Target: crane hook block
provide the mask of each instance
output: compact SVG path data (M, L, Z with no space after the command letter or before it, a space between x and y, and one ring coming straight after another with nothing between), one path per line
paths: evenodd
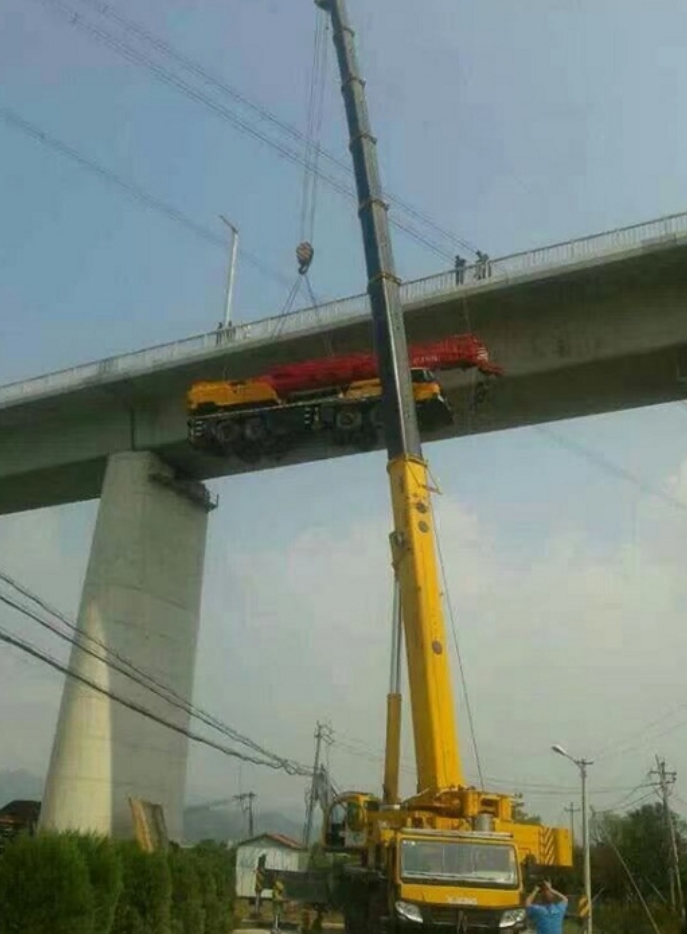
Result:
M305 241L298 245L296 251L296 255L299 265L298 273L304 276L308 271L313 259L314 254L314 250L312 246L309 242Z

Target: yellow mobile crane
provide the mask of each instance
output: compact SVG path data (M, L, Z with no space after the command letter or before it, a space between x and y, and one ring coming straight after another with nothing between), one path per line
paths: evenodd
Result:
M567 830L514 822L511 797L467 786L461 769L433 525L428 468L422 452L412 388L400 295L372 133L344 0L314 0L330 17L340 72L355 175L368 279L375 351L382 388L382 409L394 527L390 537L393 568L400 596L398 615L405 636L417 775L417 792L409 800L399 800L400 699L397 664L388 698L385 777L383 797L351 792L334 799L325 821L324 842L329 851L349 852L357 857L346 872L345 922L348 934L379 934L411 928L418 932L430 928L459 932L524 931L523 887L529 868L572 865L571 840ZM393 654L399 659L400 633Z

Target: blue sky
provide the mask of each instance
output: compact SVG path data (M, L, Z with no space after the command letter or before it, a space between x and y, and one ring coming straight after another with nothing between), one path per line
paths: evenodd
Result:
M687 182L687 138L683 124L687 67L684 9L676 0L651 9L638 0L561 0L531 0L527 4L458 0L350 0L386 188L493 256L681 211ZM496 777L552 782L561 778L561 763L538 757L553 739L601 748L609 731L631 732L680 701L684 591L675 552L687 532L684 509L654 500L535 430L520 430L435 445L427 453L446 493L442 525L454 557L452 590L459 596L462 639L482 731ZM383 457L369 456L217 482L223 505L212 521L198 667L198 699L241 729L302 757L309 755L314 718L331 715L336 729L376 746L386 681L386 530L389 520ZM117 29L82 0L68 0L82 17L74 25L48 0L0 0L0 104L221 235L218 213L229 215L241 229L241 246L273 270L270 277L239 260L235 311L239 321L278 313L295 272L303 172L267 147L92 39L79 24ZM0 121L2 210L0 226L0 383L211 329L222 312L225 253ZM310 0L170 0L163 6L113 0L111 7L161 36L288 123L304 130L315 14ZM571 422L556 429L682 501L687 407L669 406ZM2 563L70 611L75 611L96 508L92 503L0 523ZM312 281L318 296L337 297L365 290L359 227L353 203L319 183ZM7 725L0 736L22 767L45 768L60 685L52 674L0 657L15 710L42 725L41 739L30 753ZM294 689L303 655L284 646L274 669L247 660L236 666L252 639L266 645L276 629L295 646L314 640L307 692ZM341 159L348 160L341 97L329 50L322 143ZM191 788L212 798L236 778L235 769L205 753L193 753ZM394 244L399 271L407 279L438 271L445 261L396 230ZM640 780L653 749L605 766L601 781L611 788ZM305 593L315 545L339 555L338 569L318 584L323 601ZM246 772L266 801L300 802L301 786ZM359 621L325 621L328 606L349 594L352 580L360 580ZM337 753L341 774L375 783L378 766ZM677 730L660 750L678 771L687 764ZM274 135L246 109L204 88L235 115ZM272 690L255 706L245 701L251 685L269 677ZM374 610L384 618L370 650L350 644L372 631ZM331 681L330 654L338 652L350 686ZM555 813L562 801L543 796L533 803ZM294 717L282 719L278 697L289 700ZM649 695L638 698L637 680L652 685ZM250 576L263 561L271 576ZM599 705L609 712L609 724L598 722ZM45 539L38 562L34 536Z

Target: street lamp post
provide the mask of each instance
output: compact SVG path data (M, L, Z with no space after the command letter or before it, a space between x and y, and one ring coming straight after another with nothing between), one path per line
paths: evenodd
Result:
M225 307L223 323L224 329L228 329L232 323L231 317L233 292L238 241L238 229L223 215L219 215L220 219L232 232L230 258L228 269L225 298Z
M580 772L581 782L582 832L584 887L589 912L586 921L586 934L593 934L593 912L591 882L590 840L589 827L589 816L587 798L587 768L593 764L593 760L576 759L572 756L560 745L552 745L552 751L566 758L575 764Z

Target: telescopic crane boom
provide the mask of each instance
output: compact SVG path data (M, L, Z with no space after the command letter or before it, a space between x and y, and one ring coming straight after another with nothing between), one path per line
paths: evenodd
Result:
M325 846L358 855L360 864L350 867L344 912L347 934L377 934L419 927L457 932L524 931L527 923L521 897L526 874L532 864L572 865L569 832L512 821L512 798L466 787L460 764L431 505L428 468L423 455L413 397L402 307L376 156L376 142L370 128L365 95L344 0L314 0L330 15L350 138L366 264L375 351L382 391L383 419L394 526L390 539L405 639L417 774L417 793L409 800L397 803L400 707L397 678L393 675L387 710L387 742L384 801L355 792L334 800L325 827Z
M432 794L462 785L451 685L429 492L428 471L423 455L408 363L408 353L400 294L400 282L396 274L388 220L379 177L375 140L370 128L363 83L357 64L353 34L343 0L315 0L331 17L349 131L367 271L374 344L382 390L382 400L394 526L391 538L392 560L400 589L409 678L419 792Z

